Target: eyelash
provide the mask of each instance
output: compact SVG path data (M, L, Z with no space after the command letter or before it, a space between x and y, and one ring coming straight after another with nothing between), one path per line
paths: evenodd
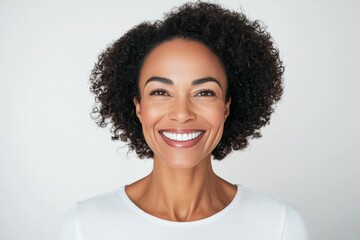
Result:
M204 93L209 94L209 93L212 95L200 95L206 97L211 97L216 96L215 92L212 90L208 89L205 89L201 90L201 91L197 93L197 95L200 94Z
M167 96L165 94L169 95L166 91L165 89L155 89L151 91L150 94L150 95L165 96ZM158 93L163 93L161 94Z
M155 89L150 92L151 97L152 96L154 95L157 96L169 96L169 95L165 89ZM208 89L204 89L200 91L195 95L206 93L205 94L207 95L201 95L199 96L207 97L211 97L216 96L215 92L212 90ZM159 94L160 93L162 94ZM208 95L209 94L211 95Z

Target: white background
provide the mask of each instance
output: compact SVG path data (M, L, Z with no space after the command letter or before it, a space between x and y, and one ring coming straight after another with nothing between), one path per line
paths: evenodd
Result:
M127 149L124 145L110 140L109 130L98 128L89 116L94 98L89 92L88 77L99 53L114 40L118 38L134 25L146 20L162 19L163 13L185 1L179 0L153 1L30 1L1 0L0 6L0 236L2 240L15 240L26 239L43 240L56 239L56 232L60 220L76 201L101 193L109 191L143 176L151 170L152 160L137 160L135 154L126 155ZM239 11L240 6L250 18L263 20L279 48L286 67L285 80L285 93L273 116L271 124L263 129L263 138L252 141L250 147L244 151L233 153L223 161L214 163L214 168L223 178L286 201L302 214L308 226L312 239L340 240L351 240L360 239L360 203L359 145L360 101L359 64L360 50L359 15L360 5L358 1L267 1L251 0L235 1L220 1L224 7Z

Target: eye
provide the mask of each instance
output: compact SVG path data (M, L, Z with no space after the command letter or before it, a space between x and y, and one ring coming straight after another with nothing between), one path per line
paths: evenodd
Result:
M159 96L169 96L169 95L165 89L155 89L151 91L150 94L150 95Z
M213 90L207 89L205 89L200 91L195 95L200 96L207 97L211 97L216 96L215 92Z

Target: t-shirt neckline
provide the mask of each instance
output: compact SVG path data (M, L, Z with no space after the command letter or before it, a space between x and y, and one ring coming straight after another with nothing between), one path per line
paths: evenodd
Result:
M179 222L162 219L154 216L146 212L140 208L134 203L132 201L128 196L125 190L126 185L121 186L119 190L120 195L128 207L137 214L151 222L163 225L177 227L188 227L201 225L206 224L213 222L222 217L232 209L236 206L242 195L243 189L239 184L236 184L237 190L235 195L232 200L225 208L218 212L206 218L198 220L186 222Z

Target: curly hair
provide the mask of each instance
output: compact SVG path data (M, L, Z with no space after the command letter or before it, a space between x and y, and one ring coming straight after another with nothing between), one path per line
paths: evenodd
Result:
M283 64L279 57L279 52L266 28L258 21L250 21L245 14L224 9L219 5L199 1L195 3L186 3L180 7L167 13L163 21L144 22L131 29L100 54L90 76L90 91L95 94L95 104L92 110L92 117L101 128L111 124L112 140L121 140L128 143L130 150L135 150L139 158L153 158L153 152L147 144L143 136L141 124L137 117L133 103L134 96L141 100L138 88L139 73L144 60L155 47L163 42L177 38L199 41L207 46L219 57L225 69L228 83L227 100L231 97L230 114L225 122L222 138L212 153L214 159L220 160L233 150L244 149L248 144L250 139L261 137L260 128L269 123L270 117L274 110L273 106L281 97L283 90L283 83L282 78L284 70Z

